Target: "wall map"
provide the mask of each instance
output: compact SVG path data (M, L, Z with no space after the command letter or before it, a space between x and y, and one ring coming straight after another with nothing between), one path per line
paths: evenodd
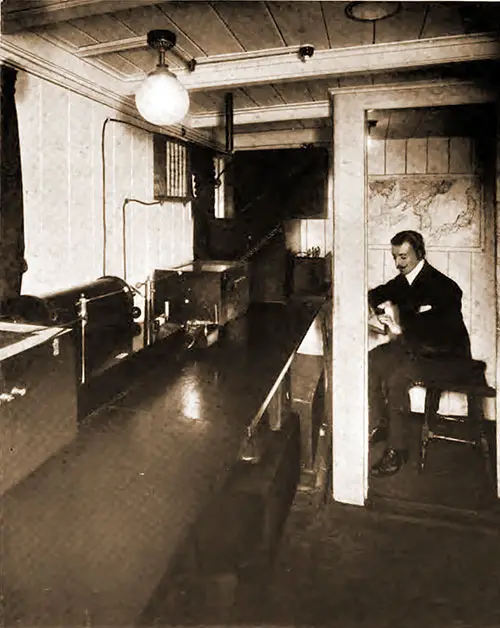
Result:
M386 246L392 236L398 231L406 229L413 229L422 233L428 246L448 248L479 248L481 243L482 185L479 175L420 175L368 176L368 216L369 242L370 246Z

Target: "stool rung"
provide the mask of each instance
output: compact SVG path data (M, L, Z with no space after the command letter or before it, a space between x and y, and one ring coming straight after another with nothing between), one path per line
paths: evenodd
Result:
M428 440L442 440L459 443L464 444L469 444L473 446L478 446L477 442L473 440L456 438L456 437L447 436L440 434L435 434L433 433L428 435Z
M424 421L421 428L420 443L420 461L419 470L423 471L427 455L427 446L431 440L441 440L470 445L480 449L484 461L486 474L489 481L493 477L489 452L489 446L485 431L485 419L483 407L483 401L485 397L496 397L496 390L488 385L485 378L486 362L475 360L458 361L454 359L434 364L430 363L426 365L429 369L426 375L422 375L417 384L426 388L426 396L424 414ZM443 392L457 392L467 395L467 416L438 414L439 404ZM468 424L474 432L469 439L455 437L447 434L454 431L446 429L446 423L455 423Z
M442 421L443 423L447 422L456 423L467 423L469 419L468 418L467 416L461 415L450 415L436 414L435 416L437 422Z

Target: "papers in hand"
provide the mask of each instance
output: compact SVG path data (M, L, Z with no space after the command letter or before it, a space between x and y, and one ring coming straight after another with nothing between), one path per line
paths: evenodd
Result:
M396 306L388 300L378 305L377 310L382 312L379 314L372 312L368 321L369 329L374 332L380 334L386 334L390 332L395 335L400 335L402 331L399 325L399 314L397 306Z
M375 333L385 335L387 332L387 326L379 320L378 316L373 312L368 319L368 326L370 330Z

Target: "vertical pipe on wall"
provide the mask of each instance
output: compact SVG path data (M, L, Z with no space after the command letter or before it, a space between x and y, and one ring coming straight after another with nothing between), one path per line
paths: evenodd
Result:
M232 154L234 150L234 107L233 96L232 92L225 93L225 125L226 153Z

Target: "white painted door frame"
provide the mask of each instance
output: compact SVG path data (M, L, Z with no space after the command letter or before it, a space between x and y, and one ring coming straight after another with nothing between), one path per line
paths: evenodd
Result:
M392 109L489 103L496 102L496 94L491 90L465 81L444 81L427 83L410 83L362 88L331 89L330 94L333 100L333 206L328 209L333 217L333 333L332 337L333 479L333 496L336 501L357 505L364 505L368 491L368 424L367 379L368 334L367 329L367 269L366 188L365 111L373 109ZM500 348L497 334L496 388L500 391ZM500 442L500 403L496 403L497 449ZM500 278L496 273L497 319L499 310ZM500 251L498 226L496 241L497 258ZM500 454L497 458L497 477L500 477Z

